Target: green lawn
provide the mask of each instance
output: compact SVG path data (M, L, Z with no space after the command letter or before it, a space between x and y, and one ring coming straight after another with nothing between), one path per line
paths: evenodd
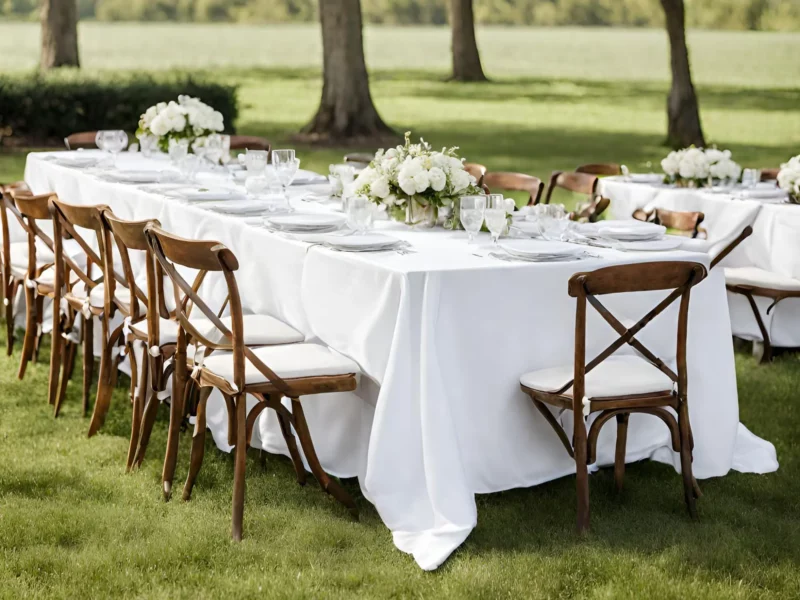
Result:
M130 419L122 387L102 435L86 440L87 421L79 416L78 382L72 383L62 418L54 422L45 401L47 350L21 383L14 378L19 347L13 358L0 360L0 597L254 597L362 597L717 598L800 597L800 409L797 396L800 362L793 355L763 367L745 354L736 355L742 422L777 446L781 470L768 476L736 474L702 483L701 522L692 524L684 514L680 477L664 465L642 463L629 467L626 493L617 499L608 471L592 477L593 532L584 540L574 534L574 482L572 477L528 489L479 497L479 527L438 573L425 573L392 545L390 534L351 481L347 487L358 496L363 519L356 524L313 484L299 489L287 460L269 456L266 473L251 459L243 544L229 542L232 459L210 448L193 502L160 502L159 484L166 414L162 414L143 471L127 476L123 471ZM479 37L492 85L461 85L442 82L447 66L447 32L441 29L369 28L366 39L373 94L381 115L399 132L410 129L438 146L459 144L464 155L495 170L517 170L541 176L588 161L619 161L638 171L662 158L668 78L665 37L661 31L518 29L482 29ZM311 117L319 97L319 44L314 26L256 27L86 24L82 24L83 61L90 68L228 66L207 71L208 76L240 84L240 132L265 135L281 146ZM775 166L800 150L800 35L694 32L689 36L707 139L731 150L744 165ZM36 64L36 26L0 23L0 69L24 69ZM300 149L304 166L319 170L340 159L344 149ZM0 182L22 177L24 152L0 152ZM188 439L185 435L178 477L186 474Z

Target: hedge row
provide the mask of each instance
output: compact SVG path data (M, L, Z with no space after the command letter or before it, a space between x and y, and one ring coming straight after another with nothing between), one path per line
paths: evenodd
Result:
M140 115L150 106L162 101L177 99L179 94L186 94L200 98L223 114L227 132L233 132L237 115L236 87L223 85L178 74L152 75L117 75L109 76L85 75L78 71L18 76L0 76L0 131L4 136L36 143L59 141L70 133L103 129L122 129L135 132Z

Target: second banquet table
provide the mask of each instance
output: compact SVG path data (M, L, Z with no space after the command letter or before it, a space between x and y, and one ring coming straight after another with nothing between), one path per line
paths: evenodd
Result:
M510 263L487 257L480 245L467 245L465 232L414 229L390 222L378 222L375 228L409 241L414 254L336 252L268 231L256 220L224 215L169 197L157 187L109 183L90 171L60 166L40 152L28 156L25 178L35 193L54 192L69 203L108 204L121 219L158 219L164 228L186 238L216 239L233 250L241 266L236 274L245 312L271 314L304 333L307 341L320 341L359 363L363 375L354 393L320 395L303 401L321 463L330 474L358 478L364 496L374 504L399 549L412 554L422 569L436 569L468 536L477 523L476 494L531 486L574 473L574 463L548 425L520 389L519 378L524 372L573 362L575 303L567 294L567 282L574 273L617 264L655 260L693 260L709 265L708 255L688 252L631 253L591 248L598 258L542 264ZM730 469L762 473L777 469L774 447L739 424L736 377L722 270L715 269L693 292L689 328L689 400L694 438L694 472L697 479L725 475ZM679 468L679 460L670 447L668 430L657 417L633 414L628 435L627 461L651 458ZM675 355L676 303L636 336L667 360ZM616 313L634 321L645 315L666 293L650 292L609 297L608 306ZM263 412L252 444L273 452L288 454L273 415ZM598 314L589 314L587 357L597 353L617 336ZM209 424L218 446L229 451L222 401L208 406ZM598 466L613 464L615 424L603 428L598 446ZM165 162L123 153L117 161L120 169L164 169ZM208 281L200 295L222 299L225 283ZM330 211L331 205L295 200L299 210ZM681 502L680 479L675 477L675 500Z

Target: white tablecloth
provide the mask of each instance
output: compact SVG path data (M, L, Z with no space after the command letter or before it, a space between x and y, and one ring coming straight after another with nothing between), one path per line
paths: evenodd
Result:
M462 232L415 231L387 222L378 225L413 244L416 254L346 254L290 240L236 218L220 215L130 186L108 183L82 171L60 167L31 153L26 166L26 179L36 192L52 190L67 202L106 203L122 218L158 218L165 227L181 236L219 240L235 251L240 263L237 279L246 311L269 313L357 361L364 374L356 393L310 397L304 401L321 463L331 474L358 477L362 489L393 533L396 547L412 554L422 569L435 569L466 539L478 520L474 495L539 484L574 472L574 462L519 387L519 375L532 369L572 363L575 303L567 296L567 281L573 273L621 263L650 260L708 260L706 255L683 252L637 254L598 250L602 258L567 263L517 264L474 255ZM694 469L697 478L720 476L732 469L762 473L778 468L773 445L749 433L739 422L735 371L722 272L716 271L694 291L690 318L689 371L691 414L696 443ZM628 461L650 457L678 468L679 461L669 448L669 432L657 418L635 414L628 437ZM641 333L640 339L667 358L674 355L676 304ZM663 292L610 297L607 303L624 317L638 319L658 302ZM260 443L269 451L287 453L273 417L265 412L259 420ZM599 351L616 336L597 314L588 323L590 350ZM598 465L613 463L615 426L608 425L600 437ZM225 448L223 411L220 405L210 426L219 445ZM122 156L121 167L153 168L156 163L134 156ZM223 285L203 290L219 298ZM308 210L329 210L308 202Z
M800 206L784 203L779 201L743 200L733 198L730 194L713 193L699 189L676 188L659 184L643 184L627 182L615 177L601 179L600 192L612 200L610 207L613 218L629 219L637 208L660 208L682 211L701 211L706 215L702 225L707 231L712 253L718 252L748 225L753 226L753 234L720 264L726 267L755 267L800 281ZM766 313L773 300L766 298L755 298L773 345L784 347L800 347L800 299L785 299ZM760 340L762 336L747 299L740 294L728 294L733 333L742 338Z

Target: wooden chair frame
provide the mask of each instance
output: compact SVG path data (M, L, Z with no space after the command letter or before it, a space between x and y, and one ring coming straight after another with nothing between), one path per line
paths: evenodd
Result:
M484 187L484 179L487 173L487 167L482 164L477 163L466 162L464 165L465 170L472 176L475 178L477 187Z
M529 198L527 204L529 206L539 204L543 189L543 182L538 178L527 174L507 172L490 172L486 172L481 184L489 190L494 189L528 192Z
M660 208L656 208L648 212L642 209L636 209L632 215L634 219L653 223L664 226L670 229L688 233L692 239L707 239L708 231L700 226L704 220L705 216L703 212L695 211L674 211Z
M578 166L575 170L576 173L581 173L600 176L614 176L622 174L622 170L621 165L614 163L591 163Z
M601 216L609 206L611 202L609 198L597 195L594 199L578 207L576 211L570 213L569 218L574 221L597 222Z
M257 136L235 135L230 135L230 150L241 150L245 149L256 150L261 150L270 152L271 148L271 143L265 138Z
M23 181L15 184L0 186L0 229L2 233L2 251L0 251L0 271L2 278L2 283L0 287L0 296L3 301L7 332L7 343L6 350L7 356L12 356L15 340L15 325L14 304L17 293L24 280L14 276L11 265L10 230L8 216L10 212L24 228L23 219L15 205L13 195L31 195Z
M185 240L151 225L144 230L156 260L159 294L163 299L163 281L159 276L159 269L168 276L172 283L176 306L175 317L180 324L176 355L176 377L181 381L186 378L186 359L187 333L194 339L197 357L200 347L214 351L227 350L233 353L233 384L202 367L202 362L195 363L192 376L201 389L192 448L191 464L183 495L185 500L190 499L193 486L202 463L205 443L205 404L211 389L216 388L224 395L229 414L229 443L236 447L233 500L232 538L241 541L245 486L245 456L256 418L266 407L275 410L300 484L305 484L305 471L292 431L296 431L312 472L324 490L346 506L355 517L359 513L349 494L323 470L317 458L300 399L304 395L354 390L357 384L355 374L287 379L281 378L259 359L244 342L242 307L234 273L238 268L238 262L230 250L218 242ZM175 264L198 271L198 278L209 272L221 272L227 284L231 319L230 330L198 294L195 286L188 283L178 271ZM223 336L221 342L213 342L196 330L184 310L189 302L204 314ZM268 380L257 384L245 384L245 360L251 362ZM245 399L247 394L254 396L259 404L247 415ZM291 398L292 408L291 412L280 402L283 397ZM169 460L173 471L175 443L172 456L168 453L165 469ZM170 435L179 433L171 417ZM173 410L171 415L178 416L181 410ZM162 301L162 316L166 309Z
M693 443L688 411L686 355L690 290L707 276L707 269L699 263L677 261L644 263L607 267L591 272L577 273L570 278L568 290L570 296L576 298L574 377L554 392L546 392L521 385L522 390L530 396L535 406L553 428L567 451L576 461L578 506L577 527L582 532L588 530L590 518L589 501L588 466L596 461L596 446L601 427L614 416L617 422L617 439L614 471L616 486L621 490L623 484L628 417L632 413L647 413L658 417L670 428L673 450L680 453L686 505L691 517L697 516L695 499L701 494L691 472ZM585 375L626 344L675 382L672 391L613 397L585 397ZM677 374L634 336L679 298L680 302L677 330ZM598 296L609 294L663 290L673 290L633 326L627 328L599 301ZM618 334L618 338L590 361L586 363L586 310L588 302ZM574 412L574 427L572 441L545 404ZM583 415L600 412L587 433ZM678 415L677 420L666 408L672 408ZM571 397L565 393L572 387Z
M556 188L564 189L576 193L586 194L589 201L593 201L597 193L597 187L599 179L596 175L591 175L586 173L568 172L557 171L552 173L548 186L544 202L549 204L553 193Z

